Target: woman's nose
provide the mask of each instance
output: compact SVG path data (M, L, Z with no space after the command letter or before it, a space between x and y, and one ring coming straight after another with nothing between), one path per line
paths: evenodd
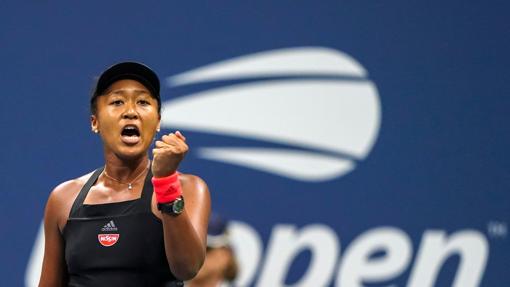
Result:
M123 114L122 117L126 119L134 119L138 118L138 113L137 115L135 104L130 102L129 101L126 105L126 109Z

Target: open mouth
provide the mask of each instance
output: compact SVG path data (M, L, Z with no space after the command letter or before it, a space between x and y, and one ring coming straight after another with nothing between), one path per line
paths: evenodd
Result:
M127 144L135 144L139 142L140 138L140 133L138 127L134 125L127 125L122 129L121 133L121 137L123 142Z

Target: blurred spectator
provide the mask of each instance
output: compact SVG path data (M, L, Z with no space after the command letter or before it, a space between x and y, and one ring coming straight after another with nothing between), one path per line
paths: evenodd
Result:
M236 278L238 268L234 253L230 245L229 237L227 229L227 222L217 214L212 213L209 221L207 241L207 249L205 261L202 267L196 277L186 283L186 287L219 287L224 281L231 282Z

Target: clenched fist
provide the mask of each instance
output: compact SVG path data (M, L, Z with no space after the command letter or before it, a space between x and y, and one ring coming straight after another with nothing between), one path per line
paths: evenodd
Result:
M161 139L155 142L155 147L153 150L153 159L151 169L154 177L165 177L170 175L176 171L180 163L189 149L186 143L186 138L178 131L174 132L167 135L163 135Z

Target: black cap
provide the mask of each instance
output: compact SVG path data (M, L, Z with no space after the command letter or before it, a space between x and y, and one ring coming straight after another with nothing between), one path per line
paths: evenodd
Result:
M124 79L132 79L140 82L148 89L158 102L159 107L161 106L160 97L160 84L159 79L155 72L147 66L141 63L135 62L122 62L113 65L104 71L99 77L91 98L91 105L93 105L97 97L101 95L108 87L116 81Z

